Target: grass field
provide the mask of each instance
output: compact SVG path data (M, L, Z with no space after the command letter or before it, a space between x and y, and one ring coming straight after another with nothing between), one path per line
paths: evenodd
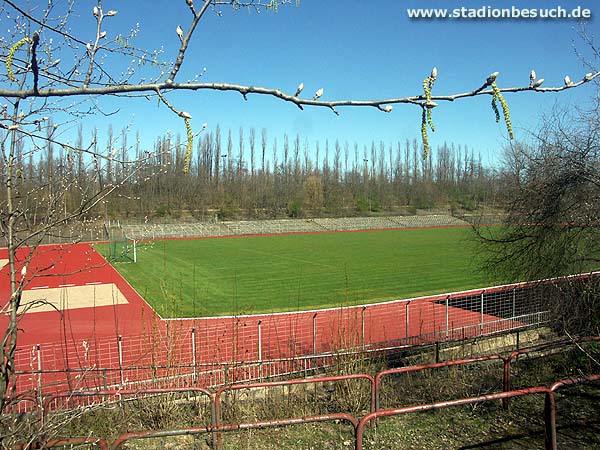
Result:
M192 240L166 240L140 244L136 264L116 263L115 267L162 317L187 317L276 312L351 305L475 288L493 283L479 271L477 253L469 228L428 229L268 236L254 236L234 238L215 238ZM105 254L109 246L98 245L97 249Z

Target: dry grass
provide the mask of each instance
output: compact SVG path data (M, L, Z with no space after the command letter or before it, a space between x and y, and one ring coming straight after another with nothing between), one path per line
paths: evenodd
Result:
M499 401L452 408L379 420L377 426L366 430L364 448L370 450L400 448L428 449L435 448L543 448L543 396L537 395L512 400L510 411L503 410ZM110 441L127 432L209 426L210 422L210 407L207 398L186 394L170 394L143 398L127 399L85 408L74 408L49 414L45 429L49 437L81 435L103 437ZM341 412L363 417L369 410L369 388L364 381L352 380L260 389L245 389L234 391L223 397L222 423L251 422ZM501 391L501 367L496 363L478 363L470 366L385 377L382 387L381 408L390 408ZM328 422L221 434L224 449L266 450L283 448L304 450L353 448L354 438L352 427L345 423ZM559 443L568 449L600 448L600 387L595 385L573 387L557 394ZM600 347L587 343L584 354L580 349L518 360L513 372L513 386L533 386L569 376L599 371L593 360L600 356ZM162 448L201 449L208 448L212 436L208 433L195 436L182 436L132 441L123 448L139 449ZM340 357L337 365L328 369L327 375L354 373L376 373L384 368L384 361L361 358L345 359ZM34 436L38 431L34 416L19 416L21 438L27 434ZM8 432L9 423L6 415L2 427ZM7 439L2 445L11 448Z

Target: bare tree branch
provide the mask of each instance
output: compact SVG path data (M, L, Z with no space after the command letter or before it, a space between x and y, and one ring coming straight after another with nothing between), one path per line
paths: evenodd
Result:
M166 81L167 84L172 84L174 81L176 76L180 69L184 59L185 53L187 49L195 29L202 17L208 8L211 4L211 0L205 0L203 5L201 9L198 13L194 15L194 18L186 34L181 39L181 46L178 52L177 58L175 62L174 66L171 72ZM192 9L193 12L193 6L189 5Z
M243 95L254 94L272 96L299 105L333 108L342 106L363 107L378 107L391 104L415 104L419 105L426 100L425 95L417 95L393 98L366 100L334 100L330 101L306 99L287 94L279 89L226 83L172 83L165 82L159 83L120 85L115 85L99 87L88 87L53 89L41 90L37 93L32 89L15 90L9 89L0 89L0 96L7 98L18 98L22 99L38 97L65 97L95 95L105 95L163 91L195 91L202 90L225 91L236 91ZM542 88L530 86L499 88L501 93L535 92L544 93L559 92L576 88L595 79L600 76L600 71L587 76L578 82L563 86ZM431 96L431 100L452 102L459 99L484 95L493 95L493 90L479 88L474 90L455 94Z

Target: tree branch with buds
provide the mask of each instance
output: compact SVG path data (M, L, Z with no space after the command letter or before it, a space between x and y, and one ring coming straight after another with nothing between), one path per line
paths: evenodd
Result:
M421 129L422 140L424 145L424 157L426 157L429 149L427 133L427 127L435 130L432 119L432 109L438 106L438 102L453 102L457 100L484 95L492 95L492 107L498 122L500 117L496 102L500 102L510 139L514 138L509 108L503 94L530 91L540 93L558 92L578 87L600 77L600 72L585 74L579 82L574 83L567 77L563 86L541 88L544 79L530 81L528 86L499 88L496 83L499 72L492 73L479 88L469 91L446 95L432 95L431 90L438 75L436 67L423 83L424 94L395 98L362 100L322 100L324 88L319 88L311 99L298 97L304 88L304 83L300 84L293 95L272 88L224 83L172 83L168 82L158 83L118 85L95 87L81 86L83 87L43 90L20 90L0 89L0 96L21 99L39 97L48 98L93 95L100 96L133 93L155 93L164 104L175 113L182 117L181 112L172 106L162 94L162 90L175 91L196 91L203 90L239 92L246 99L249 94L272 96L294 104L303 110L304 106L326 107L338 115L337 107L374 107L384 112L391 113L394 105L403 104L413 104L421 107L423 111ZM187 45L186 36L182 47Z
M24 99L38 97L51 98L96 95L109 95L133 93L152 93L158 90L181 91L197 91L202 90L225 91L236 91L243 95L255 94L272 96L301 106L332 107L376 107L397 104L414 104L418 105L427 100L423 94L401 97L396 97L381 99L370 99L360 100L348 99L325 101L317 98L305 99L288 94L279 89L273 88L227 83L171 83L163 82L159 83L116 85L93 87L62 88L42 90L36 93L33 89L0 89L0 97ZM599 77L600 72L586 74L581 81L561 86L542 88L538 86L507 87L498 89L502 93L516 93L530 91L541 93L550 93L559 92L578 87ZM452 94L431 96L431 101L438 101L453 102L461 99L483 95L493 95L493 89L486 89L490 85L484 84L483 86L475 90Z

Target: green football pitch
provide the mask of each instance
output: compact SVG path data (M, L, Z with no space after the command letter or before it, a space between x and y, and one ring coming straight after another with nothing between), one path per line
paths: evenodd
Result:
M189 317L278 312L353 305L470 289L494 283L480 271L477 247L468 228L431 228L413 230L387 230L363 232L210 238L190 240L164 240L138 243L137 263L116 263L115 267L158 313L165 317ZM108 245L98 245L98 250L106 255Z

